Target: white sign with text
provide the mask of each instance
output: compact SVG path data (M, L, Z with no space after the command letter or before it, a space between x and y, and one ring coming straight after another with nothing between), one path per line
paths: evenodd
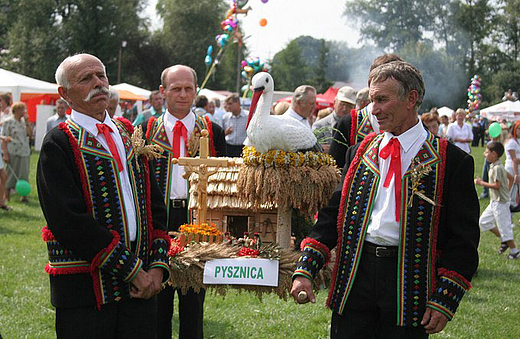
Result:
M219 259L206 262L204 270L203 281L204 284L221 284L252 285L269 286L278 287L278 282L279 262L275 260L252 258L237 258L233 259Z

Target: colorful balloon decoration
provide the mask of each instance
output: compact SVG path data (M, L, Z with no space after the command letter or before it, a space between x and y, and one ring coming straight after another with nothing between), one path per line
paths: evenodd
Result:
M467 113L471 113L474 111L479 109L482 99L481 89L480 87L481 83L481 79L479 75L474 75L471 79L471 83L467 91L468 98L467 103L468 103L468 107L466 110Z
M261 18L259 23L261 27L265 27L267 24L267 20L265 18Z
M249 90L249 85L253 76L257 73L262 71L266 72L267 70L263 61L258 57L253 58L249 58L241 61L242 70L241 74L243 78L243 80L247 83L246 88L242 87L243 97L247 97Z

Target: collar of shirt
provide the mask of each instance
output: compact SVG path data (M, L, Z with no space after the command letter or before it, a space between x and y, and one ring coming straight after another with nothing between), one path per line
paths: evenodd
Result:
M402 152L407 153L413 145L416 145L419 140L418 140L421 136L425 139L423 141L426 139L427 133L422 124L420 118L414 126L398 136L394 136L391 132L384 132L384 137L380 145L380 149L384 148L387 145L391 138L396 137L399 141L401 148Z
M70 117L72 121L73 121L85 129L96 138L99 132L97 128L96 124L103 123L110 127L115 134L117 132L117 128L111 119L109 115L105 111L105 117L103 122L102 122L87 115L74 110L72 110Z
M299 121L307 120L306 118L302 117L302 116L292 109L292 107L288 107L290 108L284 113L298 120Z
M340 118L334 110L331 114L333 117L334 122L336 123L338 122Z
M195 123L196 119L195 115L192 111L183 118L184 119L179 119L172 114L168 111L168 114L164 114L164 123L165 127L168 131L173 132L173 129L175 125L176 121L180 120L184 125L186 127L188 134L188 138L195 127Z
M490 164L490 168L492 168L502 165L502 163L500 159L499 159L493 163Z
M158 112L153 108L155 107L151 106L150 109L153 117L157 118L164 114L165 110L164 105L162 108L160 112Z
M239 118L248 117L248 113L243 109L241 109L240 113L237 115L236 115L231 112L229 112L230 114L230 118L238 119Z

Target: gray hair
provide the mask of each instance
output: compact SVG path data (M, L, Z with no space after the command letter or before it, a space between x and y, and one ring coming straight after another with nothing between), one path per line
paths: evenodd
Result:
M358 105L362 103L362 102L369 101L369 89L367 86L359 91L358 92L356 96L356 105Z
M307 85L301 85L295 89L292 100L293 105L298 102L303 101L307 101L308 96L310 92L314 92L312 93L316 94L316 90L313 86Z
M418 95L415 107L418 110L423 100L425 92L425 88L422 76L419 70L409 63L401 61L396 61L385 64L383 64L371 71L369 75L369 83L374 84L372 83L382 82L390 78L394 80L398 83L398 94L400 99L404 100L407 95L410 91L415 90L418 94Z
M95 58L99 60L103 67L104 71L106 75L106 68L104 64L98 58L93 55L85 53L81 53L69 56L62 61L56 70L55 75L55 79L57 84L62 87L69 89L70 88L70 84L67 72L69 64L75 63L79 63L82 57L86 56L90 56Z
M60 104L64 104L68 107L69 105L65 99L61 98L60 98L56 101L56 105Z
M180 68L186 68L190 70L193 76L195 88L196 90L198 80L196 72L194 69L188 66L184 65L174 65L164 69L161 75L161 84L166 90L165 82L166 78L170 72Z
M118 91L114 88L111 85L109 88L109 101L111 101L117 99L118 104L120 100Z

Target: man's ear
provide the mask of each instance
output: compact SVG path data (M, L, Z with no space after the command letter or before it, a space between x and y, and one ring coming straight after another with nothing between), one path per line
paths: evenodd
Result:
M418 93L416 90L412 90L408 93L407 98L407 108L410 109L414 109L418 100Z
M58 89L58 91L60 95L65 101L70 102L67 90L65 87L61 86L59 86Z

